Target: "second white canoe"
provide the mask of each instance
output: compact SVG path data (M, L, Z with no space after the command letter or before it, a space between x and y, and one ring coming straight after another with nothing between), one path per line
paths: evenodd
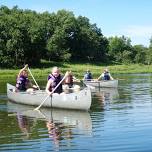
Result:
M113 88L117 88L118 86L118 80L110 80L104 81L106 80L99 81L94 80L90 81L83 81L84 84L89 85L95 87L102 87Z

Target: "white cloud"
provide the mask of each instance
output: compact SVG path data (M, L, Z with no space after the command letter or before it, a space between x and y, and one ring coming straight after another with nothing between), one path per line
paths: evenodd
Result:
M128 26L124 29L123 30L124 35L131 38L132 42L132 44L142 44L146 46L148 46L150 41L150 39L152 36L152 26L146 26L134 25L130 25L132 26Z
M138 36L139 37L151 37L152 35L152 26L145 26L131 25L133 26L128 26L127 28L122 31L125 31L123 32L127 34L124 34L132 37L133 36L134 37Z
M131 38L132 44L132 45L141 44L148 47L150 42L150 38L152 37L152 26L143 26L135 25L132 25L128 26L124 28L124 26L122 29L122 27L116 30L111 33L106 34L106 36L110 37L111 36L121 36L123 35L128 37Z

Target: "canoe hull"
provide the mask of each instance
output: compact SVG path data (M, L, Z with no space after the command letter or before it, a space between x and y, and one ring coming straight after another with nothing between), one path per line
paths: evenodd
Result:
M105 88L103 87L108 88L117 88L118 86L118 80L109 80L107 81L84 81L83 80L84 84L89 85L95 87L100 87L98 88L102 87Z
M56 93L51 96L53 97L49 97L44 103L43 106L46 107L52 107L68 109L73 109L86 110L90 109L91 103L91 90L86 88L82 90L77 92L66 94L58 94ZM13 85L9 84L7 84L7 93L8 99L17 103L19 103L23 104L39 106L43 100L47 97L47 93L46 92L41 90L35 91L35 92L31 94L32 93L22 92L16 92L12 91L16 88Z

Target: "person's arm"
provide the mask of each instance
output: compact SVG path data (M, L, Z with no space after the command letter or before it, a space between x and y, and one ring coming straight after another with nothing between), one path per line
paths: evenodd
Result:
M109 72L110 80L114 80L114 79L111 75Z
M88 73L85 73L83 77L83 80L86 80L86 74Z
M96 79L99 81L101 79L102 75L101 75Z
M74 76L73 77L73 82L79 82L81 81Z
M28 64L27 63L24 67L24 68L21 69L18 74L18 77L20 77L20 76L24 70L28 68Z
M45 91L49 94L51 94L50 90L49 90L52 83L52 80L50 78L47 83Z
M33 86L31 81L28 79L27 80L26 88L29 89L27 88L32 88L32 86Z
M71 71L66 71L65 75L61 77L63 79L64 78L64 81L62 82L62 84L65 84L68 78L68 76L70 76L71 73ZM65 77L65 78L64 77Z
M102 73L98 78L97 80L99 81L102 77L103 79L104 74Z

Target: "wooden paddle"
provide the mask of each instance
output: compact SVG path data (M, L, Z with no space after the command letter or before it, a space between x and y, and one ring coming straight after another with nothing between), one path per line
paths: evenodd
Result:
M120 78L116 78L116 80L125 80L127 79Z
M87 87L91 89L95 89L96 88L90 85L86 84L85 84L83 80L80 80L81 84L82 83Z
M38 107L33 110L39 110L40 108L44 103L54 92L65 79L67 76L67 74L65 74L65 76L63 78L58 84L52 91L41 103Z
M28 69L35 83L39 90L40 90L40 88L35 79L30 69L29 70L29 66Z

